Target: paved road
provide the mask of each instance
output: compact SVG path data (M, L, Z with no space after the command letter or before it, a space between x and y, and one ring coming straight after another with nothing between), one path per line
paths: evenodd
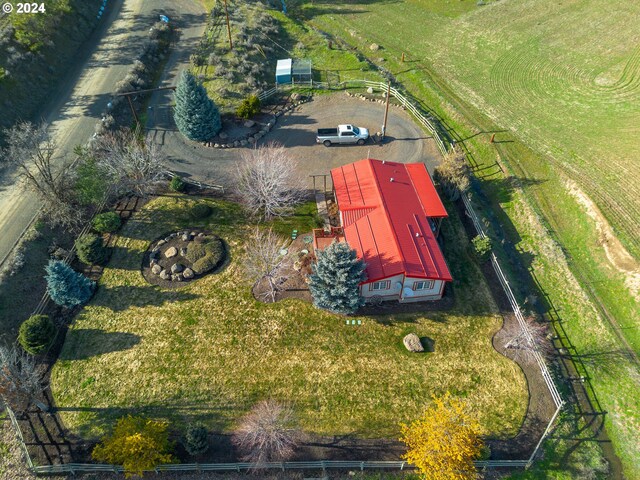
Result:
M105 18L104 33L93 40L95 45L89 45L76 75L63 88L58 100L45 107L42 115L50 124L58 145L58 162L70 161L75 145L86 143L93 133L95 126L118 81L122 79L139 51L141 42L160 13L166 13L182 32L176 51L186 51L199 39L206 20L204 9L198 0L115 0L111 5L111 10ZM38 199L33 193L25 191L16 185L16 178L9 175L0 186L0 261L1 263L25 228L36 214L39 208Z
M351 145L338 145L327 147L315 143L316 128L334 126L340 123L350 123L368 128L372 132L379 130L384 114L384 106L378 103L359 100L340 92L332 95L317 96L313 101L302 105L279 118L275 128L258 143L274 141L289 147L290 151L298 160L302 175L325 174L332 168L367 157L400 162L425 162L431 173L441 157L434 140L418 126L406 112L397 107L392 107L389 112L387 135L384 145L375 144L371 141L363 146ZM175 129L165 108L165 114L159 114L154 127L148 133L161 145L168 158L168 167L183 176L210 183L227 184L231 182L234 170L243 149L215 149L185 140Z

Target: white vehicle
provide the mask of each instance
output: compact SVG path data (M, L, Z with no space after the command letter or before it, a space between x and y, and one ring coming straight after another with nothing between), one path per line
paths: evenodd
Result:
M360 128L350 124L337 125L339 126L336 128L324 128L318 129L316 141L318 143L322 143L327 147L334 143L339 144L354 144L363 145L369 137L368 129L364 128Z

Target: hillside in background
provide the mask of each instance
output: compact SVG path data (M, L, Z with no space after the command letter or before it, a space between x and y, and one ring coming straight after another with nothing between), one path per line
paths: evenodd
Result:
M20 14L14 13L0 17L0 112L0 128L8 127L18 119L31 119L38 116L44 102L50 99L78 58L78 53L99 22L97 14L102 2L98 0L55 0L46 3L47 13Z

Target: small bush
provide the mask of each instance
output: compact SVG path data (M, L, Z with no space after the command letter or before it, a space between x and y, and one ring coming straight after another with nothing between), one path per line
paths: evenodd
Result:
M191 207L190 211L190 215L193 219L198 220L204 219L208 217L212 214L212 208L208 204L204 203L196 203Z
M209 446L208 439L208 433L206 427L200 423L195 425L190 425L187 430L184 440L184 444L185 448L190 455L198 455L203 453L208 450Z
M185 256L187 260L188 260L193 264L199 260L207 255L205 248L205 244L201 243L191 242L187 248L187 252Z
M174 176L171 181L169 185L170 189L173 191L178 192L182 192L186 189L186 184L182 178L178 176Z
M238 108L236 114L238 117L247 119L252 117L260 112L260 102L259 98L255 95L251 95L246 97Z
M112 211L99 214L93 219L92 225L93 229L99 233L109 233L117 231L121 225L121 217L115 212Z
M85 264L101 264L105 262L107 258L107 250L103 245L102 238L94 234L88 233L83 235L82 235L76 239L75 244L78 258Z
M472 244L474 253L480 262L484 262L488 259L492 248L491 241L489 237L482 237L478 235L472 239Z
M55 326L51 320L47 315L33 315L21 324L19 330L18 340L23 349L27 352L34 355L38 354L46 350L51 344L55 336Z
M95 287L95 283L81 274L76 272L70 267L63 262L58 260L50 260L45 269L47 273L45 277L47 284L47 291L52 299L57 305L69 308L82 304L89 300L93 293Z
M187 248L186 258L192 263L192 268L197 275L203 274L219 266L224 257L225 253L224 244L220 238L215 236L208 237L200 243L193 241Z

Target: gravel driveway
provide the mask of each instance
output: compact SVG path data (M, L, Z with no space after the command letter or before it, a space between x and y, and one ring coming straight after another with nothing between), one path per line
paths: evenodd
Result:
M332 168L368 157L384 160L403 162L425 162L430 172L439 161L440 155L432 137L416 124L408 113L395 106L390 107L388 118L387 135L384 145L376 144L371 140L363 146L351 145L335 145L328 147L315 143L316 129L323 127L333 127L341 123L349 123L368 128L372 134L380 130L384 114L384 105L347 96L343 92L315 97L311 102L303 104L279 118L275 128L260 140L259 144L274 141L284 144L299 161L302 175L327 174ZM185 140L178 132L171 128L167 130L150 130L149 134L161 145L168 158L167 167L183 176L210 183L228 184L243 148L215 149Z

